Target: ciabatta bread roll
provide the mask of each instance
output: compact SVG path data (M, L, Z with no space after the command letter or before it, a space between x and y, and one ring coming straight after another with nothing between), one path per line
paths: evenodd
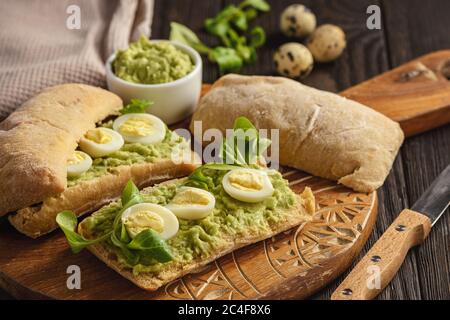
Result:
M285 78L252 76L227 75L218 80L207 94L202 98L199 106L192 118L191 131L193 132L194 121L202 121L202 129L217 128L224 132L226 128L232 127L234 119L240 116L248 117L259 129L279 129L280 138L279 151L280 163L302 170L314 175L334 180L359 192L370 192L381 186L389 172L398 151L404 139L404 135L398 123L363 105L335 94L314 89Z
M177 163L168 158L158 158L154 160L112 167L103 175L68 186L67 173L67 160L71 157L81 138L88 130L95 128L97 123L110 116L118 115L123 106L121 100L117 95L102 89L80 84L66 84L49 88L27 102L0 124L0 217L9 212L18 211L9 216L10 221L16 229L28 236L35 238L50 232L57 228L55 217L62 210L73 210L78 216L92 211L119 197L127 181L132 179L138 187L145 187L161 181L187 175L197 167L199 160L193 153L189 161Z
M102 89L80 84L65 84L46 89L42 92L28 101L0 124L0 216L36 203L46 198L65 191L67 183L67 160L76 148L78 140L89 130L95 128L96 123L110 115L117 114L122 107L122 100L114 94Z

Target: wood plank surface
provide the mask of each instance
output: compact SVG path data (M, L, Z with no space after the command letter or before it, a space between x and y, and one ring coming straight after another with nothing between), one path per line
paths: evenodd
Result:
M411 206L425 190L433 180L450 162L450 125L443 127L406 140L404 145L385 184L379 191L380 206L378 219L374 231L360 257L364 255L368 249L381 235L398 215L402 208ZM450 13L450 2L435 0L426 2L405 0L382 1L383 27L385 38L385 49L389 59L389 68L393 68L414 58L432 51L450 48L448 11ZM449 246L449 217L448 211L433 229L429 237L421 247L415 248L391 283L377 299L450 299L450 283L449 276L450 260L448 250ZM326 290L316 295L317 299L328 299L330 294L345 277L346 273Z
M289 4L300 2L310 7L317 16L319 23L334 23L340 25L347 33L348 47L343 56L336 62L317 66L304 83L320 89L338 92L421 55L437 50L450 48L449 23L450 1L444 0L431 0L427 1L413 0L363 0L359 1L345 0L272 0L272 12L261 17L257 20L268 32L268 44L259 51L258 63L243 69L243 74L255 74L274 75L272 56L277 46L290 40L280 34L278 24L279 13ZM450 125L407 139L384 186L379 191L379 215L375 228L360 257L364 255L371 246L404 208L410 207L425 189L450 161ZM377 299L450 299L450 217L447 213L435 226L426 242L409 254L398 274ZM224 4L234 1L212 0L156 0L153 28L153 38L167 38L169 33L169 21L175 21L189 25L196 31L200 30L204 19L214 15ZM378 4L382 9L383 25L382 30L368 30L365 23L367 5ZM315 299L327 299L346 275L344 274L326 288L311 298ZM204 82L212 82L218 78L217 68L205 60ZM210 44L212 39L203 32L199 32L200 38ZM0 292L0 299L10 298L7 294Z
M391 66L395 67L415 57L431 51L450 48L450 21L448 17L450 10L450 1L431 0L427 1L413 0L399 0L395 1L384 1L383 6L387 36ZM407 205L411 206L438 175L450 162L450 126L448 125L412 138L407 139L401 151L401 158L403 164ZM411 259L415 259L415 269L418 285L418 299L450 299L450 216L447 212L434 227L425 243L414 250ZM409 282L413 274L402 272L399 276L398 282Z

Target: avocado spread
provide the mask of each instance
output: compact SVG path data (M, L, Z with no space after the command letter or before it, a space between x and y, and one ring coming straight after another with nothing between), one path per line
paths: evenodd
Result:
M113 70L116 76L126 81L142 84L158 84L172 82L185 76L193 70L194 66L190 56L177 48L169 42L150 42L146 37L142 36L138 41L130 44L129 48L124 50L120 50L116 53L116 57L112 64Z
M68 177L67 186L71 187L82 181L90 180L104 175L108 173L114 173L117 167L123 165L129 165L147 162L151 163L159 159L170 158L172 151L175 146L186 142L183 138L166 129L166 134L164 140L158 143L147 145L136 143L125 143L121 149L108 155L107 157L98 158L94 159L91 168L80 176ZM104 127L112 127L112 122L103 124Z
M295 203L295 197L293 192L289 187L287 181L283 179L280 173L275 171L271 172L269 176L275 190L272 196L259 203L247 203L236 200L231 197L223 190L221 181L226 171L205 170L203 173L213 178L214 186L211 190L216 199L216 204L212 213L202 220L187 220L179 219L180 228L176 235L166 241L175 260L168 263L187 263L196 258L208 257L212 252L237 236L254 235L269 231L283 220L283 210L292 207ZM122 208L119 201L102 208L93 215L85 219L83 223L91 236L95 238L99 237L111 230L115 218ZM184 183L178 181L157 186L148 193L141 193L145 202L166 205L175 197L178 187ZM165 265L154 260L148 261L141 261L136 265L130 265L120 250L106 239L108 248L117 255L119 262L126 267L131 268L136 275L142 272L158 272Z

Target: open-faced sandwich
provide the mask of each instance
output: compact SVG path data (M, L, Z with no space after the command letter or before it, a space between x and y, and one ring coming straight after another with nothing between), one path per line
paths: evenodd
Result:
M80 84L66 84L47 89L27 102L0 124L0 216L18 210L9 216L10 222L21 232L31 237L38 237L57 228L56 215L63 210L72 210L78 216L95 210L119 197L127 182L132 179L139 188L169 179L189 175L197 166L198 158L192 153L186 140L168 129L160 119L144 112L151 102L136 100L124 107L120 98L114 94L102 89Z
M109 266L140 287L149 290L155 290L167 283L188 273L193 272L208 263L236 249L273 236L311 219L315 209L314 197L310 188L306 188L301 195L295 194L289 187L287 182L278 171L269 169L258 161L263 148L268 142L260 143L257 133L244 141L245 151L241 152L234 146L238 135L225 139L221 149L222 159L227 159L226 163L208 163L198 168L186 178L167 181L156 186L139 191L130 180L123 192L121 199L102 208L84 220L77 226L77 219L75 214L69 211L60 212L56 220L64 232L71 247L75 253L86 247ZM239 118L235 123L234 132L256 130L246 118Z

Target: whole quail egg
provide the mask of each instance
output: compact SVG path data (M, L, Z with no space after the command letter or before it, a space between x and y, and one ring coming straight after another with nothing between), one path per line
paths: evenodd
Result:
M346 46L346 37L344 31L339 27L335 25L330 24L326 24L321 26L316 29L308 40L307 45L313 56L316 61L321 62L328 62L332 61L336 59L341 55L344 50Z
M287 43L283 45L275 52L274 57L274 62L276 67L279 74L284 76L296 79L301 79L309 75L313 68L313 57L310 51L303 45L299 43L295 43Z
M308 8L303 5L299 4L294 4L289 6L285 9L281 15L280 22L280 27L282 31L286 36L293 37L297 37L301 38L309 36L316 28L316 18L314 14Z

